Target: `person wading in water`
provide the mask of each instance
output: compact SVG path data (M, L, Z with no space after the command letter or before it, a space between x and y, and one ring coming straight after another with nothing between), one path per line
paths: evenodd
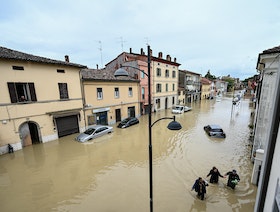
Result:
M206 178L210 176L211 175L210 179L210 183L218 183L219 179L219 177L225 178L225 177L221 175L218 169L214 166L210 171L208 175L207 174Z

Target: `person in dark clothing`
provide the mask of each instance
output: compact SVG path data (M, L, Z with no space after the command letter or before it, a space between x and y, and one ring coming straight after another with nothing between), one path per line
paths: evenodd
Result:
M237 170L233 170L228 172L224 175L229 177L228 178L227 186L232 187L230 188L235 189L235 187L238 183L240 180L239 176L236 171Z
M210 179L210 183L218 183L219 177L221 177L226 178L220 174L219 170L215 167L213 167L210 171L208 175L205 177L209 177L211 175Z
M208 186L208 185L200 176L195 182L192 188L193 191L194 189L197 193L197 196L202 200L204 200L205 195L206 191L206 186Z
M14 152L13 147L11 144L8 144L8 151L9 153L13 153Z

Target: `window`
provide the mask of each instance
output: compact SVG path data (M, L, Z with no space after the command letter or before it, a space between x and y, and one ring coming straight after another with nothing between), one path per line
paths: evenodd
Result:
M22 66L12 66L12 69L15 70L24 70L24 67Z
M157 74L156 72L157 76L161 76L161 69L159 68L157 68Z
M67 83L58 83L59 89L60 99L69 99L68 92Z
M172 71L172 78L176 78L176 71Z
M157 94L159 92L161 92L161 84L156 84L156 90Z
M114 94L115 98L119 98L119 88L117 87L115 88L114 89Z
M175 97L172 97L172 105L176 104L175 103Z
M103 95L102 88L97 88L97 99L103 99Z
M172 91L175 91L175 84L173 82L172 87Z
M165 72L165 77L169 77L169 70L167 68Z
M166 92L168 92L168 83L166 83Z
M7 82L11 101L11 103L33 101L37 101L35 89L34 83L21 83Z
M145 88L143 87L141 88L141 92L142 100L146 99L145 98Z
M57 73L65 73L65 70L61 69L57 69Z
M133 94L132 87L129 87L128 92L128 96L131 96L129 97L133 96Z
M142 71L140 74L142 79L145 78L145 75Z

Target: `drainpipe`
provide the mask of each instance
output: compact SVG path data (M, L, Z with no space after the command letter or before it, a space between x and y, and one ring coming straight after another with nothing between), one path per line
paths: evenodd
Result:
M82 73L82 68L79 72L80 81L81 91L82 97L83 111L84 126L85 128L86 126L85 111L84 107L85 105L85 97L84 88L82 75L81 71Z

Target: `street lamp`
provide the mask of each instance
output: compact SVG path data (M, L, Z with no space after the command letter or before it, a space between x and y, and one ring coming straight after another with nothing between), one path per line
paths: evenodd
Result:
M147 76L148 78L148 97L149 121L148 125L149 135L149 177L150 197L150 212L153 212L153 181L152 160L152 128L154 124L161 120L166 119L172 119L174 120L170 122L167 127L170 130L179 130L182 128L181 124L175 121L175 116L171 117L167 117L161 118L152 123L151 114L152 114L151 93L151 70L150 66L151 60L150 51L150 47L148 44L147 48L148 60L148 73L144 72L144 71L136 67L130 66L122 66L122 67L116 70L114 74L115 77L125 76L128 77L128 72L122 68L123 67L128 67L133 68L141 72Z

